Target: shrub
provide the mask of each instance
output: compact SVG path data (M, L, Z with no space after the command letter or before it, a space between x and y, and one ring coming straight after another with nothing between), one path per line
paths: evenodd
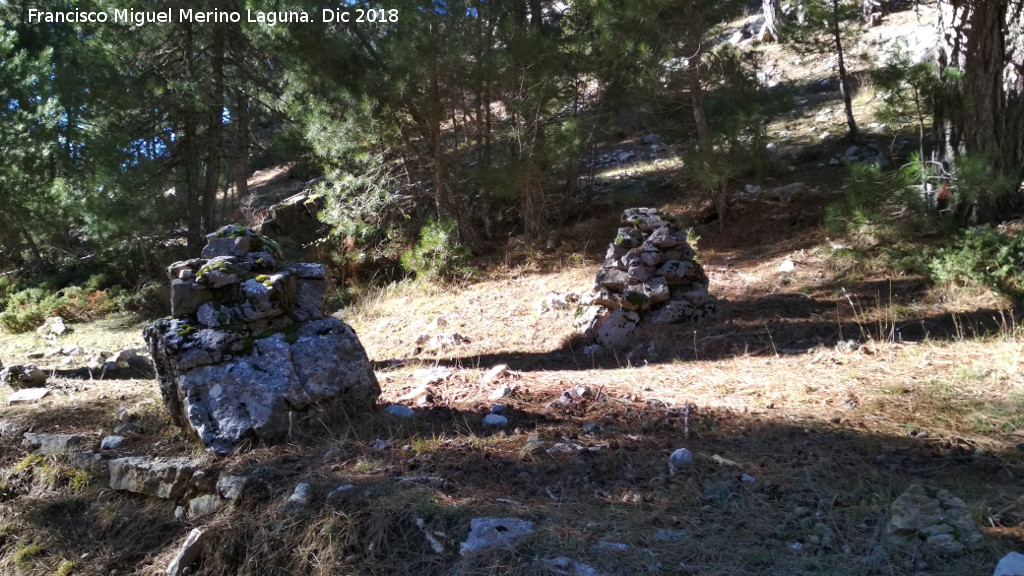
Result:
M1016 307L1024 303L1024 233L1008 236L988 226L966 229L952 246L938 250L931 262L932 278L938 283L957 284L968 282L984 284L999 293L1012 299Z
M402 254L401 261L403 268L414 273L420 278L435 279L465 279L471 277L475 271L467 264L471 254L468 248L458 242L454 223L449 221L441 222L430 220L420 231L419 241L414 248Z

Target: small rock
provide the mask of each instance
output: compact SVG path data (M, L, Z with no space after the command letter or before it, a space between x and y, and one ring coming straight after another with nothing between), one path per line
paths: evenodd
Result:
M791 259L787 258L782 261L777 270L784 273L791 272L795 270L795 263Z
M8 397L8 405L29 404L37 402L50 393L49 389L43 388L25 388L15 392Z
M480 384L486 386L509 374L509 369L507 365L503 364L499 364L494 366L485 373L481 379Z
M339 486L330 492L327 497L327 501L330 503L335 502L345 494L355 488L357 487L352 484L347 484L345 485Z
M1024 576L1024 555L1016 552L1010 552L999 561L992 576Z
M52 454L61 453L84 448L88 440L87 436L80 434L54 434L32 433L27 432L23 436L23 447L36 451L42 454Z
M37 368L35 364L26 364L22 365L12 365L5 368L0 372L0 384L6 384L16 390L27 388L38 388L44 386L48 378L47 373Z
M293 492L289 497L285 506L304 507L308 505L311 499L311 487L309 483L299 483L295 488Z
M223 507L223 503L218 495L209 494L190 499L188 506L188 517L194 519L205 517L215 513Z
M594 551L620 553L629 551L631 547L627 544L618 542L604 541L600 541L594 544L593 549Z
M747 474L742 474L740 478L740 481L745 484L754 484L756 481L755 477L751 476Z
M410 408L404 405L398 404L393 404L384 409L386 413L397 417L409 419L415 417L415 412Z
M564 556L553 558L542 561L547 572L551 572L561 576L600 576L600 572L591 566L569 558Z
M421 406L429 403L433 396L433 390L428 386L422 385L415 388L398 399L401 402L415 402L416 404Z
M114 432L117 435L122 435L134 433L138 432L138 427L134 424L130 422L124 422L115 427Z
M371 449L374 452L380 452L388 449L389 445L385 440L381 439L376 439Z
M692 464L694 459L692 453L686 448L679 448L671 453L669 460L669 465L670 473L674 474L677 470L689 465Z
M521 457L525 458L525 457L537 455L545 452L545 450L538 435L531 435L528 439L525 445L521 448L519 453Z
M511 549L517 539L533 533L534 522L526 521L515 518L473 518L470 523L470 530L466 540L460 544L460 555L464 556L476 552L495 549Z
M203 530L195 527L189 534L182 546L180 551L167 567L167 576L180 576L185 573L185 568L198 560L201 550L200 546L203 534Z
M680 542L685 538L686 534L684 531L667 529L659 529L655 531L653 538L655 541L664 542Z
M216 486L216 490L220 496L228 500L233 500L239 498L243 493L250 479L246 476L234 475L222 475L218 480Z
M482 424L484 428L504 428L508 426L508 419L504 416L499 415L501 414L490 413L484 417Z
M512 388L507 385L501 385L491 392L491 393L488 397L489 400L499 400L507 397L512 394L513 391Z
M132 415L126 407L122 405L117 409L116 416L117 421L122 422L127 422L131 419Z
M492 406L490 410L490 414L504 414L507 410L506 406L501 404L497 404Z
M584 423L582 430L584 434L596 434L600 433L603 429L599 423L593 421L589 421Z
M102 439L100 449L103 450L112 450L118 448L126 439L122 436L107 436Z
M186 517L186 512L184 506L178 506L175 508L174 515L175 519L179 521L184 521Z

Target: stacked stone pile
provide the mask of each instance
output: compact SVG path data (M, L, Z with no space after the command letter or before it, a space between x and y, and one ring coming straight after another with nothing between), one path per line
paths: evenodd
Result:
M227 453L246 435L269 441L287 434L296 412L327 403L338 403L358 414L374 403L381 392L367 357L353 330L341 320L324 316L325 273L322 265L303 263L281 266L281 252L274 241L245 227L228 225L209 236L201 258L174 263L170 267L173 318L160 320L143 330L155 365L163 399L175 424L192 429L212 452Z
M708 279L699 263L695 261L695 251L687 242L687 233L676 226L674 218L653 208L632 208L624 211L616 238L609 246L604 263L596 276L594 288L582 297L574 323L581 334L595 338L598 344L615 347L627 344L643 318L648 316L653 324L671 324L704 320L716 311L716 300L709 292Z

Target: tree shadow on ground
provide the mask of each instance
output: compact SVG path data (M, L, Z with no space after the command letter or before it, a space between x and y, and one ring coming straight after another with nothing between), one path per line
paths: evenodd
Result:
M539 559L567 555L609 574L636 574L657 563L660 573L721 574L907 574L929 564L938 575L974 573L1021 543L1024 508L1017 497L1024 470L1020 453L992 453L962 439L931 437L923 429L914 436L894 436L863 430L856 410L839 411L831 421L797 420L762 412L743 413L699 407L670 407L591 397L561 408L510 408L508 430L484 431L479 413L442 407L422 409L408 421L378 413L365 421L329 424L284 444L257 447L213 466L257 479L241 500L210 522L173 519L173 504L125 494L88 497L23 496L20 519L50 554L71 558L104 556L105 571L161 557L197 523L208 530L196 575L250 573L254 565L266 573L549 574ZM915 545L902 549L887 544L887 507L913 483L947 489L964 500L988 536L978 549L956 558L937 558ZM470 517L517 517L535 522L535 532L512 551L466 558L458 556L458 542L465 539ZM298 482L310 483L312 501L299 509L284 504ZM669 454L685 446L695 455L693 463L670 471ZM417 522L438 531L445 551L436 553ZM538 449L526 450L525 435L537 434ZM616 551L600 542L623 544ZM84 560L86 570L101 567Z

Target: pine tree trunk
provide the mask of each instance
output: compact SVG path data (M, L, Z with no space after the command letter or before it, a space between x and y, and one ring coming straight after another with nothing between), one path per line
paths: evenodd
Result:
M844 109L846 117L848 129L848 138L852 141L858 140L859 135L853 112L851 93L849 83L849 76L845 64L845 57L838 15L839 9L838 0L832 0L833 15L832 22L832 29L838 64L839 85L844 104Z
M765 22L761 32L761 40L767 42L779 40L778 29L778 21L781 13L780 0L763 0L762 5L763 14Z
M239 89L236 96L232 117L236 123L234 149L234 164L232 177L239 203L243 201L250 195L247 185L249 152L249 116L248 112L249 100L248 96L243 89Z
M1024 208L1019 188L1024 176L1024 50L1024 24L1021 20L1024 0L995 0L975 2L964 0L941 0L940 5L939 31L944 43L938 55L939 65L955 67L962 71L959 100L938 102L934 118L937 149L940 159L949 167L958 153L990 158L994 165L1012 183L970 202L959 200L957 211L970 223L995 221L1009 216Z
M213 29L213 44L211 50L211 66L212 86L207 97L207 114L205 180L202 192L203 220L202 224L205 233L212 232L216 226L216 203L221 174L222 142L224 106L224 63L225 41L224 27L216 24Z

